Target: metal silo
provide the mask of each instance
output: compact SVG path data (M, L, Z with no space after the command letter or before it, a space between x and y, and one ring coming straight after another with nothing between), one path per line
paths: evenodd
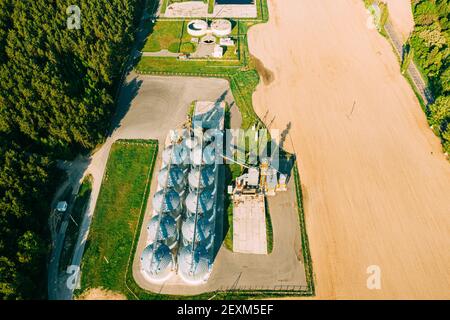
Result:
M177 192L182 196L181 193L183 193L186 186L186 174L184 170L178 166L173 165L162 168L158 175L158 184L162 189L166 187L174 189Z
M189 283L196 284L206 281L209 276L210 272L210 268L208 254L207 250L201 245L195 247L194 252L192 246L184 246L180 249L178 257L178 267L179 274L184 281Z
M152 204L153 204L153 209L159 214L171 214L176 220L180 215L182 209L181 200L179 194L175 190L171 189L163 189L155 193Z
M188 178L190 187L192 191L196 191L211 187L214 185L215 174L214 173L214 166L204 166L202 167L196 167L192 168L189 174Z
M192 192L187 196L185 201L187 210L187 215L195 215L196 213L203 214L207 214L213 209L214 203L214 193L209 189L205 189L199 193L197 192Z
M174 261L173 256L168 246L162 243L155 242L151 244L144 249L142 253L140 261L141 263L141 271L145 277L149 280L153 282L161 282L166 280L173 275L174 265Z
M182 144L173 144L175 145L170 145L164 150L162 155L163 165L166 166L170 164L174 165L178 165L182 166L187 164L187 160L189 155L189 153L186 147Z
M152 243L159 240L165 243L171 250L177 243L178 238L178 234L177 224L174 218L169 215L164 214L155 216L151 219L147 226L148 236L148 242Z
M201 242L206 248L210 248L212 241L213 227L211 223L209 223L207 219L201 218L197 219L197 225L195 222L195 217L191 217L182 223L182 228L183 242L185 245L192 244L194 241L196 244Z

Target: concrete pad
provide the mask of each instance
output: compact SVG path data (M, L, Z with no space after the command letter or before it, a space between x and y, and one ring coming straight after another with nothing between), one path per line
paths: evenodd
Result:
M267 254L267 246L266 227L265 212L264 195L242 195L240 196L235 196L233 203L233 251L235 252L251 254Z
M165 13L161 16L168 18L197 17L220 18L257 18L257 9L255 4L241 5L215 5L213 14L208 13L208 4L203 2L195 1L190 1L186 2L173 3L167 6Z

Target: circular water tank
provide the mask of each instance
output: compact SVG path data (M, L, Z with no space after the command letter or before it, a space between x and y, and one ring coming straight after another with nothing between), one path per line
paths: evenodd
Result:
M207 33L208 25L206 21L202 20L192 20L194 21L190 21L187 26L187 30L190 35L195 37L199 37L203 36Z
M195 192L191 192L187 197L185 202L188 213L193 214L197 213L202 214L207 213L213 209L214 201L214 194L210 189L205 189L199 193Z
M179 274L183 280L189 283L200 283L206 280L210 273L208 254L205 248L201 245L195 247L194 252L192 250L192 246L184 246L180 249L178 261L179 265Z
M178 216L180 212L181 208L181 200L179 194L175 190L171 189L163 189L154 194L152 203L153 205L153 209L160 214L170 214L174 216Z
M168 279L173 273L173 257L169 247L162 243L152 243L144 249L140 259L141 265L141 270L145 277L151 281L158 282L164 281Z
M211 29L213 34L218 37L224 37L230 35L232 31L232 24L229 20L223 19L217 19L219 20L214 20L211 25Z
M166 167L162 168L158 175L158 183L161 188L167 187L172 188L178 193L182 192L186 185L186 175L183 169L175 165L171 165L170 168Z
M198 189L202 189L210 187L214 184L214 180L215 176L214 171L214 167L212 166L205 166L201 167L193 167L189 174L188 178L190 187L193 191L197 191Z
M197 226L195 226L195 217L191 217L184 221L182 225L183 242L186 244L192 243L194 240L194 232L195 234L195 243L203 242L204 243L210 243L212 232L212 224L208 222L208 220L203 218L199 218L197 222Z
M163 152L162 157L163 161L163 165L165 166L169 164L180 165L184 165L186 160L188 156L188 152L184 145L182 144L174 144L176 145L171 145L166 148Z
M147 228L148 234L148 239L150 243L160 240L164 242L169 248L173 248L176 244L178 239L178 232L176 222L174 218L169 215L162 215L158 215L153 217L148 224ZM159 230L159 236L156 235Z

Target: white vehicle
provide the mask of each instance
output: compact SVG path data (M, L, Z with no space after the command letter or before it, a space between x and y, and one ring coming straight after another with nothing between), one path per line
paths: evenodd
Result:
M59 212L65 212L67 209L68 205L66 201L62 201L58 202L58 203L56 207L56 210Z

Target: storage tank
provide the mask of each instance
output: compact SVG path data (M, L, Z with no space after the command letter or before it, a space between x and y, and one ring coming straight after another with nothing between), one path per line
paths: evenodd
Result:
M200 141L199 137L197 136L192 136L189 134L188 134L184 137L183 142L187 149L191 150L195 148L195 147L199 145Z
M179 217L181 210L181 200L179 194L175 190L171 189L163 189L157 192L156 192L153 198L152 205L153 203L153 209L159 214L168 214L172 215L175 219Z
M184 246L180 249L178 257L178 269L180 277L186 282L192 284L198 284L203 282L207 280L210 274L210 268L208 254L207 250L202 246L200 245L195 247L194 252L192 250L192 246Z
M223 19L217 19L212 22L211 26L211 30L214 35L218 37L224 37L230 35L232 31L232 24L229 20Z
M165 281L170 278L173 274L174 266L174 261L173 256L168 246L162 243L152 243L143 250L140 261L141 263L141 271L146 278L147 279L152 282L161 282Z
M182 193L186 186L186 175L185 170L175 165L171 165L169 170L168 166L161 169L158 175L158 183L161 188L167 187L174 189L178 193Z
M204 166L200 167L193 167L190 172L188 178L190 187L192 191L197 192L197 190L211 187L214 183L215 175L213 166Z
M214 165L216 160L216 148L215 144L210 144L206 146L203 151L203 158L204 164L210 165Z
M182 227L183 243L186 245L194 243L194 233L195 235L195 244L201 243L207 248L211 248L213 237L212 239L213 228L212 224L208 222L208 220L204 218L198 218L197 222L197 226L195 226L195 217L193 216L182 222Z
M192 150L190 155L191 163L194 166L199 166L203 164L215 164L216 154L216 150L215 145L209 145L204 148L204 149L199 145Z
M187 26L187 30L190 35L196 37L200 37L206 35L208 29L208 25L206 21L202 20L192 20L194 21L190 21Z
M207 143L212 142L217 143L217 140L220 140L218 144L221 145L223 145L223 133L221 130L217 129L209 129L207 130L206 130L203 136L205 143Z
M147 226L148 238L148 242L151 243L156 242L158 239L164 243L171 249L177 244L178 236L177 224L174 218L169 215L161 215L153 216L149 222ZM159 233L157 236L157 232Z
M163 166L166 166L170 164L175 165L179 165L181 166L186 165L186 160L188 159L188 155L189 155L188 151L183 144L173 144L175 145L170 145L163 151L162 158L163 162Z
M197 192L190 192L185 201L187 210L187 214L192 215L196 213L202 214L209 213L213 209L214 201L214 192L209 189L205 189L199 193Z

